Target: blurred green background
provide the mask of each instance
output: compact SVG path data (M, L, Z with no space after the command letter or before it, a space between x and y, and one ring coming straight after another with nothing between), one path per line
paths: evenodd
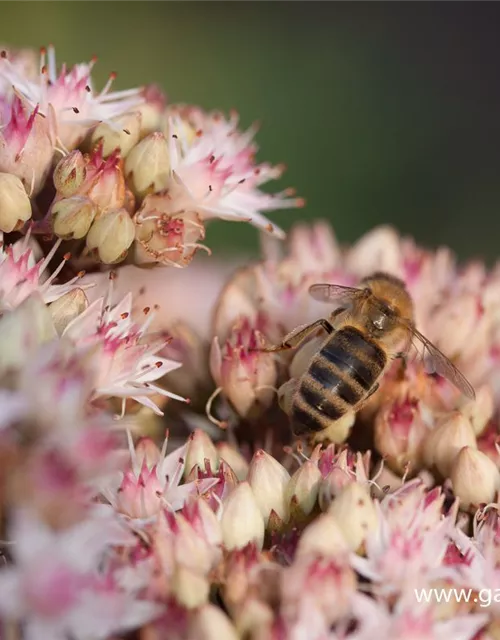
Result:
M500 10L498 3L178 2L1 2L0 42L22 47L55 43L59 63L86 61L95 53L100 57L93 76L100 87L110 71L118 71L117 89L157 81L173 101L196 103L206 108L237 109L245 126L258 119L263 124L258 137L261 159L288 164L286 175L272 190L294 185L307 200L306 209L272 213L271 219L286 229L299 218L330 218L340 240L348 243L376 224L391 223L426 245L449 244L464 258L481 256L489 260L497 258L500 223L500 43L498 37ZM208 244L219 251L257 250L258 234L241 223L217 223L210 229Z

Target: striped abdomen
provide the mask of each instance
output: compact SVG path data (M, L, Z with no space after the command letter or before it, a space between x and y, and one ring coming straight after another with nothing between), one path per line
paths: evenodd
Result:
M301 378L294 396L291 414L292 425L295 434L321 431L340 418L367 396L386 365L387 359L385 354L378 345L352 326L346 326L333 334L318 353L313 358L308 369Z

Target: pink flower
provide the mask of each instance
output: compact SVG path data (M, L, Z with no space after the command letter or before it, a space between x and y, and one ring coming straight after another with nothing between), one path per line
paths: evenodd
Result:
M168 344L169 338L165 333L155 334L147 333L149 323L148 314L150 309L145 309L146 319L142 326L134 322L131 317L132 303L132 296L127 294L119 304L111 306L111 288L107 298L99 298L65 328L63 336L73 341L77 346L86 347L94 344L97 348L93 361L97 370L97 379L94 393L94 397L118 397L123 399L130 398L150 408L158 414L163 414L150 397L157 394L183 401L186 399L165 390L153 383L172 370L178 368L181 364L155 355Z
M187 443L166 455L168 440L167 436L161 451L149 440L141 440L134 449L130 438L129 443L130 460L125 471L117 473L102 485L102 493L115 509L140 525L155 520L159 512L165 508L177 511L181 509L189 497L203 494L218 483L217 477L181 484L185 466Z
M23 623L28 639L52 638L61 640L69 635L82 640L89 637L105 638L111 633L136 627L151 619L157 613L157 607L150 603L132 600L128 594L107 586L104 576L99 574L99 566L111 545L130 545L134 539L117 521L106 512L97 509L91 518L61 532L53 532L26 511L15 512L11 526L11 536L15 543L11 549L15 564L0 571L0 609L3 615Z
M46 257L37 261L34 251L29 245L29 235L11 245L3 244L3 233L0 237L0 311L13 310L33 293L38 292L46 303L53 302L69 292L82 287L80 283L81 274L63 284L53 284L58 275L64 266L66 259L53 271L51 275L47 276L46 271L61 242L56 242L52 249ZM83 288L89 288L90 283Z
M78 146L88 129L97 122L108 121L141 105L144 100L140 93L142 89L134 89L117 92L109 91L116 74L112 74L101 93L94 93L91 77L91 71L96 61L75 65L69 72L64 64L58 75L54 47L50 46L47 50L42 48L40 62L40 74L36 81L25 76L20 69L11 63L6 55L0 61L0 78L10 83L18 93L22 94L33 110L38 106L40 113L47 116L52 108L56 119L58 137L64 147L72 149Z
M187 108L171 108L168 126L171 169L183 189L178 198L177 211L194 209L205 219L218 217L227 220L243 220L279 237L284 237L283 232L272 224L262 215L263 211L302 206L303 200L289 197L292 193L288 190L278 194L268 195L259 189L260 185L270 180L279 178L283 172L283 167L273 167L267 164L256 165L253 160L257 147L252 141L255 131L251 129L242 134L238 129L238 115L233 112L227 121L221 113L207 114L200 109L189 107Z
M44 118L40 112L38 104L34 104L32 112L25 100L16 95L11 104L6 103L2 104L0 96L0 171L14 174L20 178L28 194L35 195L41 190L50 169L55 145L55 128L53 112L49 110ZM0 73L5 60L0 57Z

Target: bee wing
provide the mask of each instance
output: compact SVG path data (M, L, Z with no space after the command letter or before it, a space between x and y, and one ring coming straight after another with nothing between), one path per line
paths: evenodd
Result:
M412 326L411 330L413 335L423 345L423 352L422 356L427 367L432 373L436 373L450 381L455 386L466 396L471 399L475 399L475 392L472 386L465 377L445 355L422 334Z
M310 286L309 293L315 300L322 302L345 303L349 303L361 295L364 295L364 290L357 288L332 284L320 283Z

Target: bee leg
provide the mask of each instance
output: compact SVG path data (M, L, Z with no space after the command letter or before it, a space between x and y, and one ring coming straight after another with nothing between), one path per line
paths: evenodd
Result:
M328 333L331 334L334 330L334 329L330 322L325 319L320 319L309 325L303 325L295 329L286 336L282 343L258 349L258 351L267 352L277 352L296 348L314 331L321 327Z

